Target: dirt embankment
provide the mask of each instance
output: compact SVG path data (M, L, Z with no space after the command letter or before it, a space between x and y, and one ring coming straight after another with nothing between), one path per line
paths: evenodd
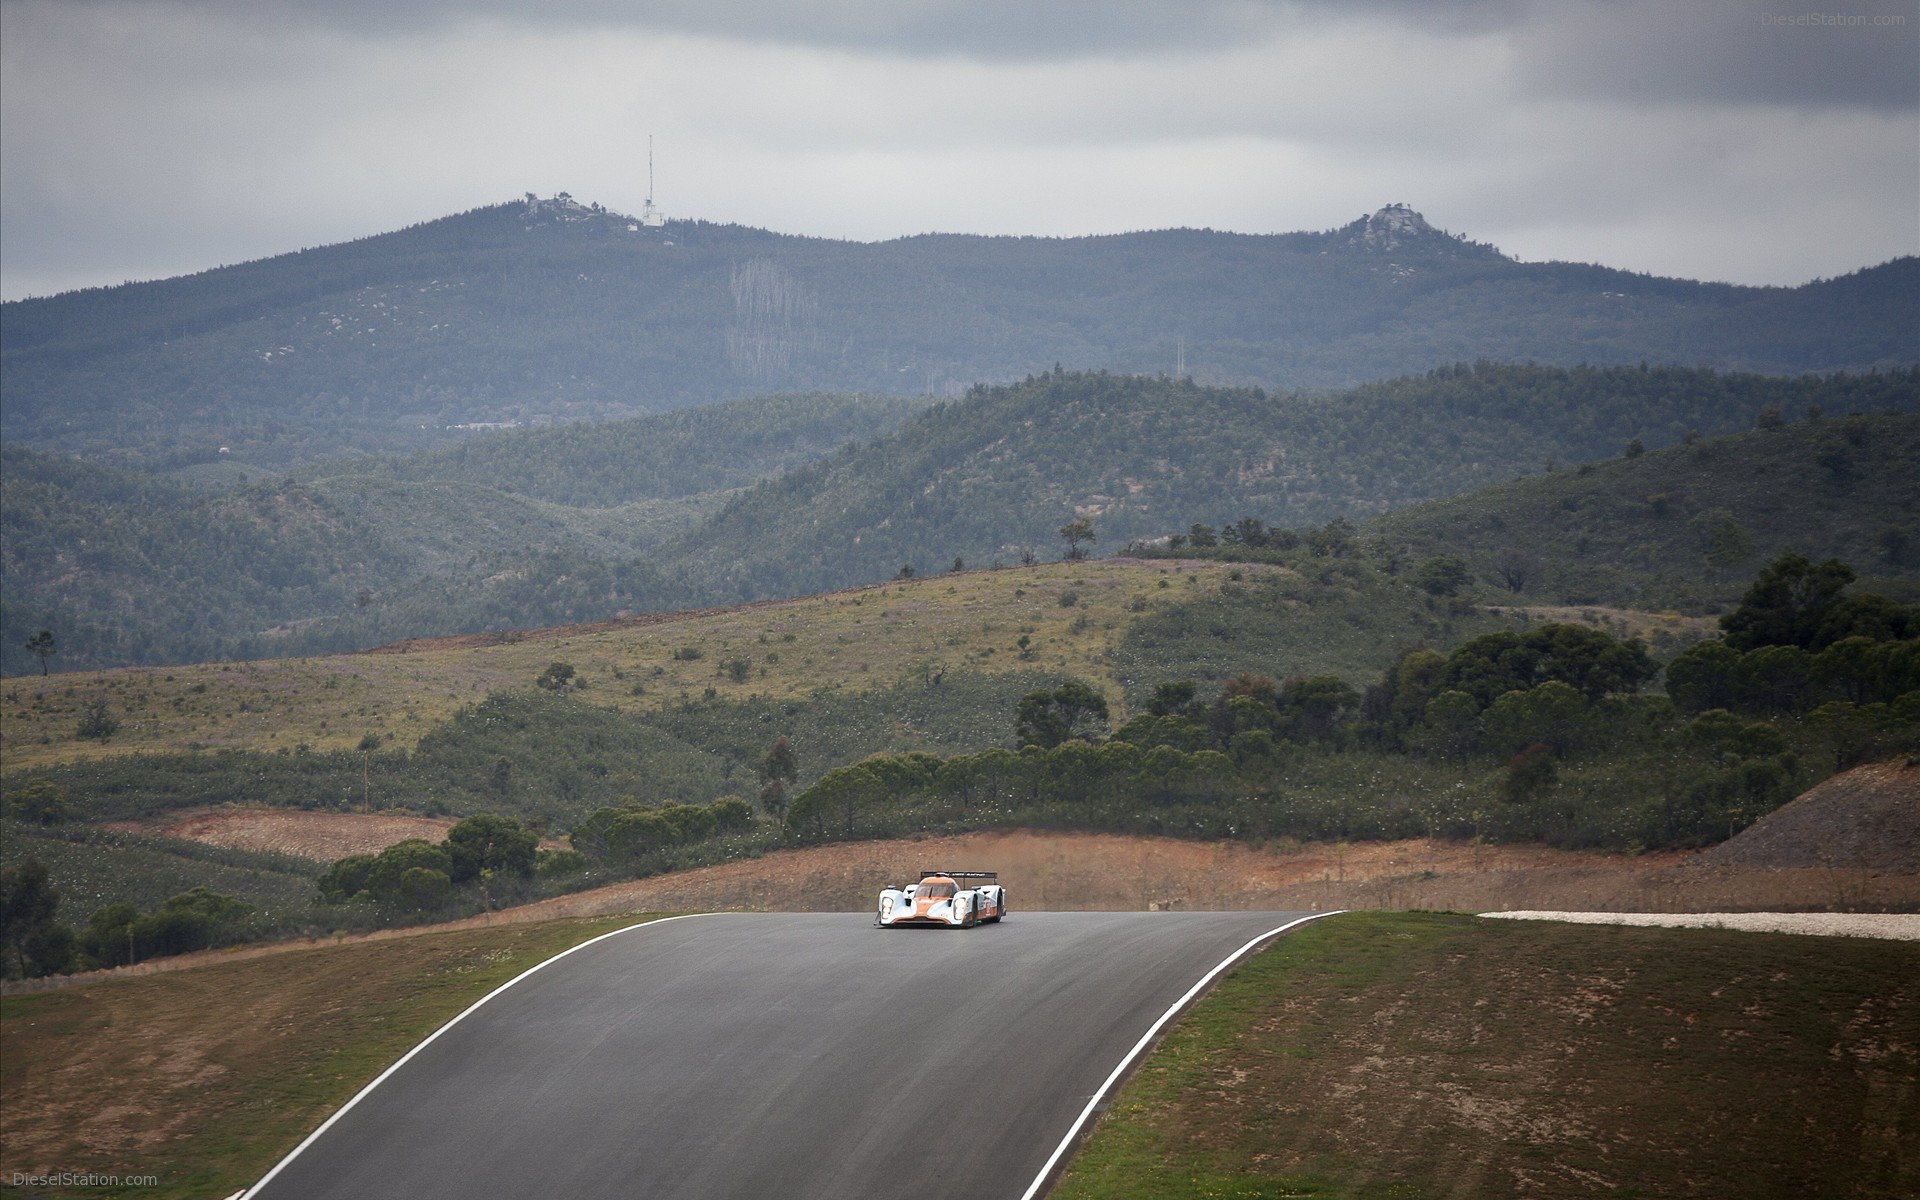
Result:
M952 837L842 844L776 852L754 859L603 887L441 925L191 954L83 976L8 983L5 992L34 991L104 975L141 974L269 954L325 942L380 940L444 930L622 913L728 910L866 912L885 883L910 881L923 869L999 871L1014 919L1021 911L1426 909L1459 911L1538 910L1633 912L1871 911L1920 912L1920 874L1833 868L1756 868L1701 865L1699 855L1675 852L1635 856L1429 841L1281 844L1264 847L1101 834L1010 831Z
M1829 780L1723 846L1705 853L1663 852L1635 856L1425 840L1378 843L1277 843L1264 847L1086 833L999 832L917 840L833 845L630 883L548 901L554 915L587 915L621 910L754 909L864 912L884 882L911 880L919 869L998 870L1013 910L1325 910L1334 908L1647 912L1862 911L1920 912L1920 765L1897 761L1862 767Z
M1734 838L1701 854L1698 861L1704 866L1754 868L1843 868L1920 874L1920 759L1908 758L1863 766L1830 778L1754 824Z
M1016 831L908 841L857 843L770 854L763 858L628 883L543 902L549 916L699 909L866 911L884 882L910 881L920 869L996 869L1008 891L1011 910L1316 910L1362 908L1455 910L1552 909L1607 911L1920 910L1920 876L1867 870L1787 870L1700 866L1680 852L1632 856L1417 840L1385 843L1283 844L1259 849L1235 843L1195 843L1170 839Z

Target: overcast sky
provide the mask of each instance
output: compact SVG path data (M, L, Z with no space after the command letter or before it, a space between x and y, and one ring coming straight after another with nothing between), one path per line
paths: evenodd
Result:
M1390 202L1409 202L1432 222L1528 260L1567 259L1696 278L1790 285L1920 252L1920 1L1851 0L1821 11L1761 0L1428 0L658 0L0 0L0 293L9 298L186 272L383 231L536 191L637 211L647 195L647 136L657 138L656 200L668 214L865 241L929 231L1067 235L1190 225L1259 233L1331 228Z

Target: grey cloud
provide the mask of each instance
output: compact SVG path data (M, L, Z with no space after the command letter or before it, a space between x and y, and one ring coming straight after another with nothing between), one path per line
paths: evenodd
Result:
M1844 0L1842 12L1810 12L1797 0L1205 0L490 0L177 0L179 10L216 13L228 20L337 29L365 36L436 28L463 21L490 20L537 29L580 27L640 30L913 58L954 56L1001 62L1160 55L1285 39L1338 23L1373 23L1389 38L1396 27L1436 37L1502 37L1510 44L1515 82L1527 95L1592 97L1634 103L1788 104L1910 109L1920 106L1920 0ZM109 10L128 0L76 0ZM1830 23L1793 24L1810 14ZM36 0L4 0L11 7Z
M1293 5L1281 0L725 0L322 0L178 0L180 10L218 13L223 19L345 30L360 34L420 31L469 20L494 20L536 28L587 27L689 34L722 39L917 57L965 56L997 61L1027 61L1112 54L1158 53L1177 48L1212 48L1267 34ZM100 8L113 8L128 0L76 0Z
M1451 5L1114 1L1026 7L926 1L621 5L589 0L297 4L279 0L1 0L0 240L7 249L0 294L164 274L399 226L531 190L562 190L631 210L645 194L644 133L661 131L663 200L670 213L863 239L928 229L1069 234L1196 223L1255 231L1328 227L1389 200L1408 199L1435 221L1530 257L1559 256L1754 282L1793 282L1916 251L1916 116L1899 34L1763 24L1759 3L1496 0Z
M1622 101L1632 104L1704 103L1851 107L1909 112L1920 106L1920 3L1852 0L1817 12L1790 0L1605 0L1581 0L1552 6L1552 20L1530 19L1514 29L1517 83L1531 93Z

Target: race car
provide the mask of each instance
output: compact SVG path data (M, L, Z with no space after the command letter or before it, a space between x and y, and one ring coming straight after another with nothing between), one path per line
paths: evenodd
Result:
M922 925L968 928L980 923L998 923L1006 913L1005 890L998 885L996 872L960 871L922 871L918 882L902 888L889 886L880 894L875 924L881 928Z

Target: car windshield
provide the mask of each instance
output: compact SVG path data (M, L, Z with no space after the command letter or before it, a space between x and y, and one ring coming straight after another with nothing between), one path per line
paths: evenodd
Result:
M952 880L929 880L920 883L915 893L916 899L937 899L954 897L958 891L957 886Z

